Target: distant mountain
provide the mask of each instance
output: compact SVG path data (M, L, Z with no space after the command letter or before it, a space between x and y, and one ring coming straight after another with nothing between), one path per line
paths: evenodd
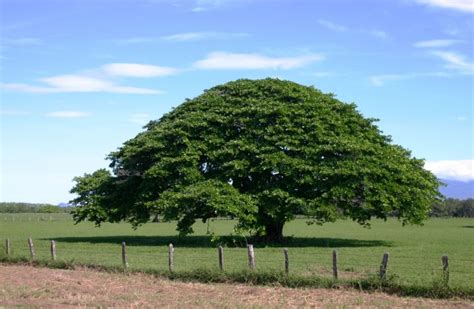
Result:
M67 207L72 206L68 203L67 203L61 202L63 203L60 203L56 206L63 207Z
M452 180L441 179L441 181L447 185L446 187L441 187L440 192L444 195L449 198L466 199L470 198L474 198L474 180L468 181L469 182L464 182Z

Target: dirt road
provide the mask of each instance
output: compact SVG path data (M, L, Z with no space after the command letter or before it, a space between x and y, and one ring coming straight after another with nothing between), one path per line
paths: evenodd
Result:
M0 265L0 307L9 306L69 307L80 306L109 307L212 307L326 307L334 308L345 307L383 307L387 308L400 307L435 307L444 308L449 307L474 308L474 303L464 300L437 300L417 298L405 298L377 293L363 293L351 290L299 289L223 284L186 283L166 280L147 275L139 274L128 275L107 273L84 269L76 270L56 270L26 266L14 266Z

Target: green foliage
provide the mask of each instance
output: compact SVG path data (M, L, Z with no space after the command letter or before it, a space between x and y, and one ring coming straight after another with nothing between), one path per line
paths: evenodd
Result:
M468 199L462 200L449 198L442 201L438 201L434 203L431 213L431 216L436 217L465 217L474 218L474 199Z
M4 202L0 202L0 213L63 213L71 211L69 207L61 207L48 204L42 204L24 203Z
M439 196L437 178L423 168L423 160L412 158L409 151L397 145L392 145L389 137L381 134L373 119L366 119L356 109L355 104L346 104L314 88L276 79L259 80L239 80L215 87L194 99L187 101L157 121L150 122L144 131L109 155L111 171L101 170L75 178L76 184L71 192L79 196L71 202L78 206L74 212L76 221L89 220L97 224L125 220L136 226L149 221L150 217L161 215L167 220L178 220L178 229L182 235L192 232L191 225L198 219L207 220L220 215L238 218L238 227L275 240L281 240L283 227L299 210L314 223L332 222L339 218L350 218L366 226L372 217L385 219L395 211L403 223L421 223L429 214L431 205Z
M62 213L65 211L61 207L52 205L46 205L39 207L38 212L39 213Z

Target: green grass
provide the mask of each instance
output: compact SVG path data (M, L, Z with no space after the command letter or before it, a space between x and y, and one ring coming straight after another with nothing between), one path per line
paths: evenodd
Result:
M397 284L418 289L430 289L442 276L441 255L449 255L450 271L450 287L474 292L474 219L431 219L422 226L402 226L397 220L373 221L371 229L363 228L350 221L342 221L322 226L307 226L303 219L287 223L284 234L293 237L283 246L254 245L258 274L279 274L283 269L283 258L282 247L288 247L290 258L290 274L299 278L331 278L331 249L338 250L340 277L348 282L354 282L377 272L384 251L390 253L388 273L397 277ZM167 273L167 246L171 241L175 246L175 274L191 274L195 277L204 269L212 273L218 270L216 244L223 243L227 246L224 250L226 272L236 278L248 268L246 248L234 246L229 238L219 238L213 243L207 231L217 236L230 235L234 223L229 220L216 220L209 224L195 224L195 235L179 239L173 223L150 223L134 231L128 224L105 224L100 228L96 228L90 223L73 224L72 218L65 214L29 214L0 214L0 239L2 243L0 257L2 257L5 237L11 240L14 260L29 256L27 238L31 236L34 240L38 260L49 260L49 240L54 239L57 243L58 258L69 263L93 264L108 268L121 267L121 242L126 241L130 271L143 271L159 273ZM236 237L236 243L242 245L247 240L243 237Z

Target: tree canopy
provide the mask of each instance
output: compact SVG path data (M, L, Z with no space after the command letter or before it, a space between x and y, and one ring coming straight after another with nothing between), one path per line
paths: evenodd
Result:
M383 135L375 124L376 119L366 119L356 110L356 105L343 103L330 94L325 94L313 87L302 86L293 82L270 78L261 80L238 80L211 88L198 97L186 101L160 119L146 124L145 130L109 155L110 169L102 169L75 179L76 184L71 192L76 194L74 215L77 222L87 219L96 223L127 221L136 226L149 221L152 216L160 215L165 220L177 220L179 233L184 234L192 233L192 224L198 219L205 221L213 217L226 216L236 218L239 227L273 240L281 240L284 223L294 218L296 212L303 213L314 223L332 222L339 218L349 218L366 225L371 218L384 218L395 212L402 223L420 223L429 216L431 204L440 196L436 177L424 169L424 161L411 156L409 151L400 146L392 144L389 136Z

